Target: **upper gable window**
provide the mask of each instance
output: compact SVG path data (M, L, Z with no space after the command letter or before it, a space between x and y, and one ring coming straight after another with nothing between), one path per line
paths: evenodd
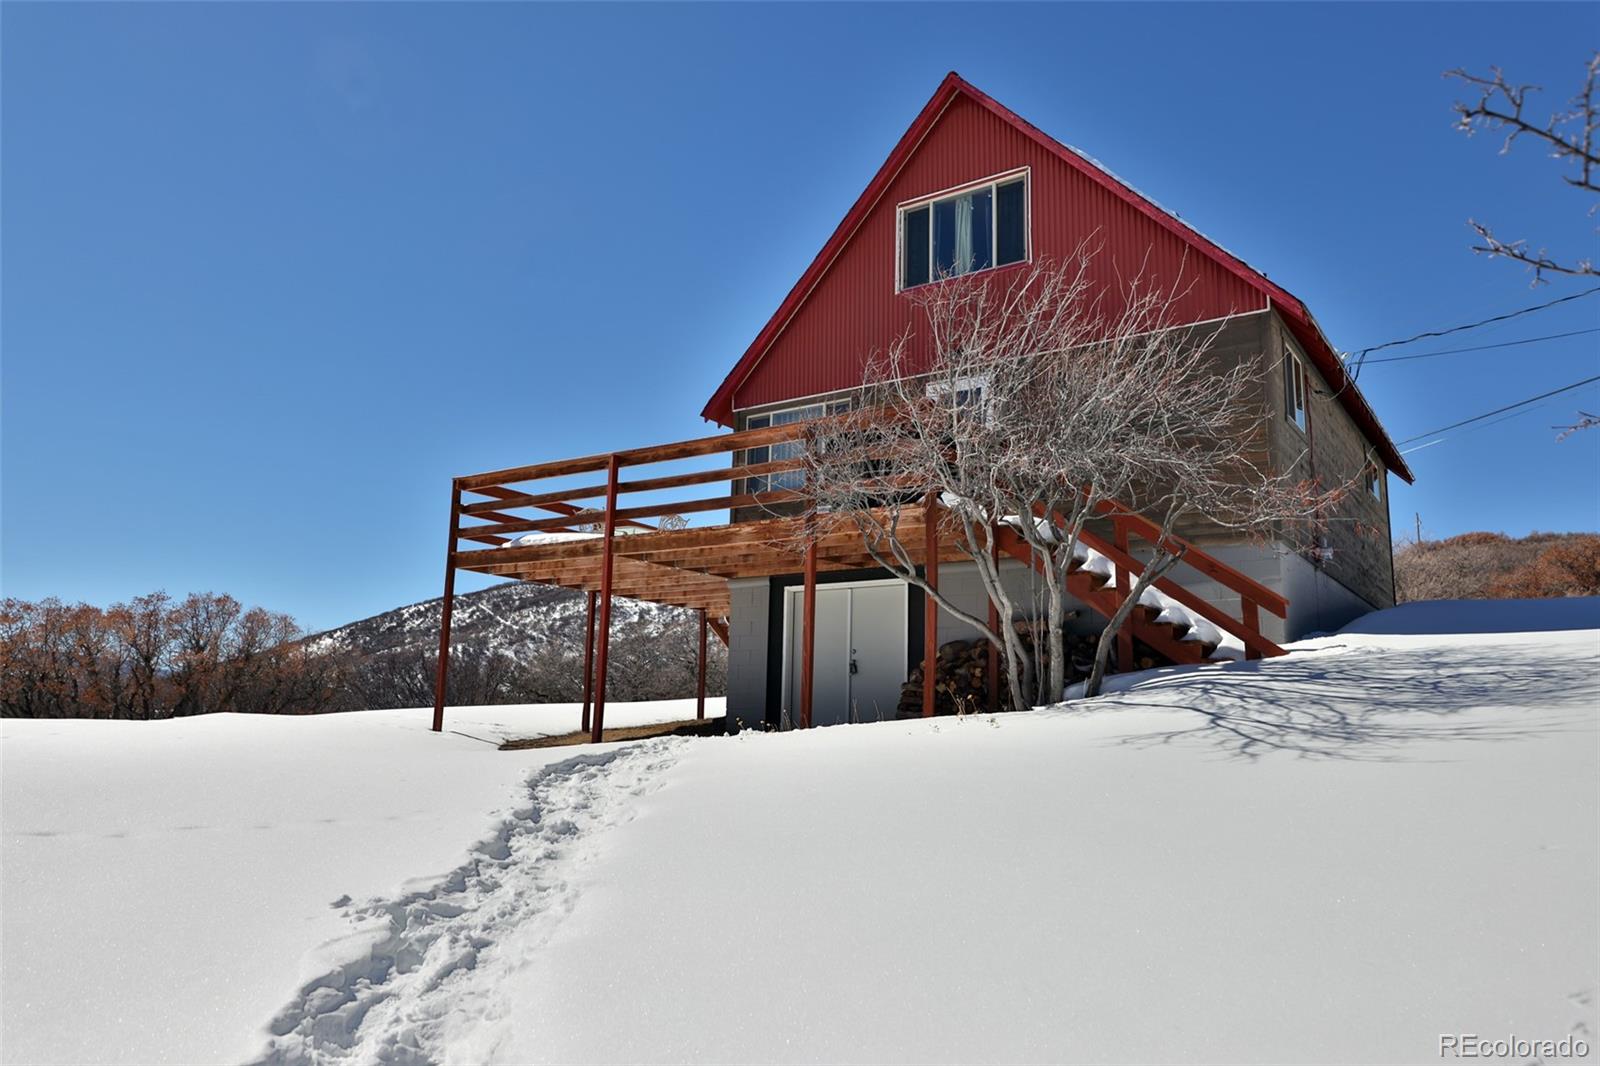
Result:
M1308 430L1308 402L1309 384L1306 372L1298 354L1287 343L1282 354L1285 418L1303 432Z
M1021 261L1028 258L1029 234L1027 172L993 179L954 193L902 206L899 211L900 260L898 289L905 289L933 281Z
M1385 475L1383 467L1375 457L1370 456L1363 472L1364 487L1369 495L1380 503L1383 499Z

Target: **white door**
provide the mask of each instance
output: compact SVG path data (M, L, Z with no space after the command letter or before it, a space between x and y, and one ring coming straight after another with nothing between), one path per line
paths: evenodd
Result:
M907 599L905 583L892 580L884 582L819 585L817 591L813 678L812 722L815 726L894 719L905 676L907 637ZM787 634L783 686L788 722L799 724L803 589L793 586L786 590L785 621Z

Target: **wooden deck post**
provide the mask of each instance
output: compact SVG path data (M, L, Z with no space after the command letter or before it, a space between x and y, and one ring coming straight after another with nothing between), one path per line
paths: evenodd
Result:
M1253 600L1248 598L1243 598L1241 606L1242 610L1241 620L1246 628L1256 634L1260 633L1259 611L1257 603ZM1250 660L1256 660L1262 657L1258 649L1246 643L1245 652L1245 659Z
M1134 669L1133 636L1133 618L1131 610L1117 634L1118 671L1124 672ZM1116 569L1116 587L1119 605L1130 595L1130 579L1126 568L1119 565ZM1129 537L1127 527L1122 521L1114 519L1114 542L1117 548L1125 554L1129 554Z
M703 720L705 715L707 656L708 649L707 636L707 611L703 607L698 610L698 636L697 687L697 720Z
M922 698L922 716L932 717L936 711L935 691L937 668L937 635L938 605L932 594L924 594L924 644ZM938 494L931 490L926 496L924 510L924 567L927 584L935 590L938 586Z
M598 639L595 660L595 693L591 734L591 742L600 743L603 736L603 723L606 695L612 583L614 559L613 552L616 522L616 507L618 487L618 457L613 453L607 459L607 486L601 561L601 586L599 593Z
M458 482L453 481L446 563L440 627L440 637L436 668L435 700L432 724L432 732L442 732L444 707L447 694L448 669L455 572L455 555L460 522L461 492Z
M816 540L814 532L807 540L804 558L803 594L802 613L802 641L799 720L799 728L808 729L812 723L812 709L815 633L817 556Z
M593 662L595 635L595 614L597 594L593 589L586 594L586 636L584 652L582 695L582 710L580 731L587 732L591 729L591 703L593 692Z
M1000 680L999 666L1000 652L999 646L991 642L987 650L988 707L990 713L998 711ZM998 635L1000 631L999 613L997 605L991 597L988 607L988 622L990 629ZM992 556L997 578L999 577L1001 556L997 529L992 542Z

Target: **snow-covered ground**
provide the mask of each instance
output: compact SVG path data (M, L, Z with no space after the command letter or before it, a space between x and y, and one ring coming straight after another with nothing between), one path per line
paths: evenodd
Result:
M206 718L155 724L4 722L3 1043L5 1061L785 1061L1438 1062L1442 1034L1555 1040L1580 1031L1594 1054L1600 937L1600 605L1509 606L1471 622L1460 605L1399 608L1274 660L1155 672L1104 698L1027 713L505 754L467 736L427 734L424 715L381 712L317 719ZM453 712L450 726L479 736L512 731L494 709Z
M431 708L305 717L214 715L149 723L68 720L0 721L0 1059L7 1063L235 1063L261 1051L265 1023L324 964L313 949L331 939L336 957L352 927L338 898L391 898L436 881L461 864L497 822L526 803L528 774L572 756L574 748L498 752L499 738L567 733L580 724L576 705L451 708L443 735L429 733ZM607 706L609 726L693 718L694 700ZM719 699L708 701L708 715L723 713Z

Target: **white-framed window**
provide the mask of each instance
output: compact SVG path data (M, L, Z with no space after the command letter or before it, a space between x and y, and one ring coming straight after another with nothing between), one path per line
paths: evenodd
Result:
M1381 502L1383 498L1386 472L1381 464L1376 458L1369 455L1364 471L1364 487L1372 498Z
M987 418L988 392L989 378L984 374L958 378L953 381L943 380L930 381L926 388L926 395L931 399L938 399L942 404L948 400L950 407L960 410L969 409L980 411Z
M842 413L851 409L848 399L816 403L752 415L746 420L745 429L757 429L808 421L830 415ZM744 480L744 493L756 493L772 490L794 490L804 486L804 472L799 469L751 477ZM746 449L744 453L745 466L798 458L803 454L803 444L799 441L787 441Z
M1025 170L1002 175L953 191L902 204L898 210L897 291L951 277L1027 260L1030 248L1029 172Z
M1283 374L1285 418L1303 432L1308 430L1308 404L1309 382L1302 360L1292 346L1285 345L1282 362Z

